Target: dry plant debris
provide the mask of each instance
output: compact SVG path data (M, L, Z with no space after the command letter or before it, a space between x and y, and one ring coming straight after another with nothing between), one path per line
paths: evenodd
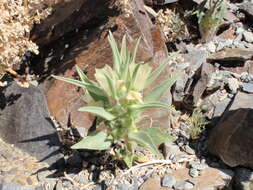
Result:
M171 42L175 41L178 37L183 36L188 33L187 30L186 26L178 14L174 11L169 9L164 9L166 10L161 10L157 13L156 22L161 28L164 33L166 37L166 40Z
M29 35L32 28L34 24L38 24L50 14L51 10L46 4L43 0L0 0L0 53L0 79L5 72L6 68L12 68L13 65L19 64L21 56L23 56L26 51L30 51L38 55L38 48L36 44L29 40Z

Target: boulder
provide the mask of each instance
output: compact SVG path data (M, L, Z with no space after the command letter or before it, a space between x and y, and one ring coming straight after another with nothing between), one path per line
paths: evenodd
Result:
M19 148L40 160L45 160L47 163L52 164L59 160L62 157L58 151L60 144L59 140L48 110L46 100L44 95L42 91L38 88L32 85L28 88L24 88L20 86L17 83L13 82L6 87L0 89L0 138L9 143Z
M91 1L87 0L72 0L64 1L62 0L58 1L52 0L48 0L47 4L53 8L52 14L45 19L42 23L35 26L33 30L31 35L31 39L39 45L42 46L47 44L52 41L56 40L69 32L80 27L84 24L95 20L99 21L113 11L108 7L116 0L95 0Z
M141 36L142 38L137 56L137 60L146 61L155 69L168 55L167 49L165 43L164 38L159 28L155 27L152 23L145 11L143 1L138 0L134 0L129 4L131 13L130 15L123 14L109 17L107 22L88 30L81 31L73 37L69 36L69 48L65 51L63 55L54 51L55 55L48 54L41 58L45 63L49 56L62 56L62 60L57 60L53 57L48 63L49 69L44 72L41 76L51 74L49 71L53 71L54 74L69 78L77 78L77 73L74 66L77 65L86 73L89 78L94 79L95 68L100 68L107 64L112 64L112 53L107 38L109 28L112 31L115 38L119 43L124 34L127 34L129 45L136 39ZM50 112L55 118L58 121L65 126L70 125L77 127L84 127L89 130L94 120L94 117L88 113L78 112L78 108L86 105L82 97L83 91L73 85L57 80L51 80L47 79L39 86L45 91ZM157 124L165 128L169 127L169 122L168 113L163 110L156 110L155 113L152 109L149 113ZM168 78L171 69L168 66L157 80L155 85L159 84L162 81ZM162 100L171 103L171 97L169 89ZM64 47L64 43L59 42L56 47L60 52ZM147 121L149 127L150 120Z
M210 153L218 156L227 164L232 167L239 166L244 166L253 168L253 152L251 151L253 144L253 124L252 126L253 118L253 95L241 92L239 92L235 97L230 107L226 110L221 119L219 123L213 129L211 133L209 141L208 146Z

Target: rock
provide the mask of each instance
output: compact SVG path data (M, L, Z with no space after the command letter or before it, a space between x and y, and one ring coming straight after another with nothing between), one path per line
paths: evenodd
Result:
M207 43L206 46L207 50L212 53L214 53L216 50L216 46L214 42L212 41L211 41Z
M198 176L199 176L199 171L197 169L193 168L192 167L189 171L189 175L194 178Z
M238 74L242 74L240 73L246 72L252 75L253 73L253 69L252 64L253 66L253 61L251 60L246 61L244 64L240 64L236 65L236 67L231 64L232 65L223 65L222 64L221 69L232 72Z
M243 91L249 93L253 93L253 83L243 83L242 88Z
M13 82L6 87L1 89L0 92L0 137L5 141L12 144L40 160L44 160L51 165L61 159L61 154L57 151L61 145L59 141L58 136L54 127L52 120L50 119L50 115L48 111L46 100L43 93L40 89L36 87L31 85L27 88L20 87L17 83Z
M239 89L239 83L237 79L235 78L228 78L228 86L230 90L230 91L232 94L236 94L238 89Z
M175 186L176 182L176 179L172 176L167 175L163 177L162 181L162 185L163 187L167 187L172 188L174 184Z
M175 185L174 184L174 189L177 190L184 190L193 189L194 185L191 183L187 181L183 181L181 182L180 182Z
M193 102L195 106L196 106L199 100L203 94L207 87L207 86L211 79L212 75L215 71L215 70L214 66L210 64L205 62L202 66L201 70L201 74L200 78L195 86L192 94L193 98Z
M253 18L253 3L251 2L244 2L238 5L240 10L241 10L246 13L246 14L252 18Z
M65 34L82 26L87 23L93 19L94 21L106 17L106 15L110 15L113 10L109 8L113 1L114 0L104 0L102 4L99 0L95 0L91 2L87 1L80 0L56 1L51 0L53 8L53 13L49 16L40 24L35 26L32 32L31 39L41 46L43 46L61 37Z
M134 190L138 190L138 186L137 189L136 188L136 187L130 184L118 184L116 185L115 186L115 190Z
M209 167L208 166L208 165L204 163L193 162L189 164L191 165L191 167L198 170L203 170Z
M244 37L244 39L246 42L253 43L253 33L252 32L244 31L243 35Z
M233 178L231 184L232 182L232 185L233 189L240 190L249 190L253 189L253 172L251 170L244 168L239 168L235 170L235 174Z
M195 154L195 150L193 149L188 145L187 144L184 148L185 152L191 155L194 155Z
M32 187L19 185L15 184L12 184L0 183L0 190L39 190L39 188Z
M171 175L178 181L185 182L183 181L188 181L193 184L194 184L194 188L193 186L192 190L216 190L218 186L219 187L223 188L227 186L227 182L229 182L232 178L234 174L232 170L225 170L213 168L212 168L209 167L204 170L201 171L201 175L191 179L191 182L189 179L189 169L186 168L182 169L175 170Z
M228 48L218 52L217 52L213 54L208 57L207 58L208 61L241 61L243 62L252 59L253 55L253 50L252 50L245 48L236 48L232 49Z
M155 190L153 189L158 190L164 190L168 189L165 187L161 187L160 184L160 179L154 178L150 178L147 180L141 185L140 190Z
M153 5L151 6L156 5L163 5L173 3L179 1L177 0L144 0L145 4L149 5Z
M58 71L54 74L69 78L77 78L76 68L72 65L77 65L86 73L89 78L94 79L95 68L102 68L105 64L112 65L112 53L107 39L108 29L112 29L114 37L119 42L127 29L129 44L142 35L142 40L140 44L137 57L137 61L150 61L150 65L155 69L168 56L168 52L165 43L163 35L158 27L154 26L145 11L143 1L132 0L129 4L133 13L127 17L124 15L117 15L109 17L107 22L102 23L87 33L87 31L80 31L74 38L70 40L68 50L64 57L60 62L60 64L54 59L47 65L57 67L45 72L46 75L51 71ZM89 129L92 125L94 120L94 116L88 113L76 111L81 107L86 105L82 98L83 92L77 87L58 80L49 80L49 79L39 86L46 92L49 109L51 113L63 126L72 125L77 128L82 127ZM169 119L167 116L167 111L160 109L156 109L156 111L150 110L148 115L152 116L154 123L163 128L167 128L169 125ZM151 88L167 78L170 71L169 67L164 70L164 72L150 88ZM162 99L163 102L171 103L171 97L169 89ZM148 117L143 123L144 126L150 126L150 120ZM60 47L55 47L57 50L55 57L66 44L64 42L64 46ZM42 60L49 56L50 51ZM44 65L43 60L42 63L38 63L38 65ZM115 30L111 27L115 25ZM38 66L38 71L41 70Z
M212 131L209 139L208 148L211 153L218 156L228 165L232 167L239 166L244 166L253 168L253 161L252 163L253 152L251 151L253 144L252 145L253 139L252 135L253 131L252 125L253 119L253 103L253 94L247 94L242 92L238 92L233 101L230 107L223 115L218 125L214 127Z
M74 151L73 154L70 155L66 162L68 164L72 167L81 167L82 163L82 159L79 152L78 151Z
M172 156L170 155L175 155L180 153L181 152L179 148L175 143L171 142L167 142L165 143L164 144L164 150L163 150L165 157L165 159L168 159Z

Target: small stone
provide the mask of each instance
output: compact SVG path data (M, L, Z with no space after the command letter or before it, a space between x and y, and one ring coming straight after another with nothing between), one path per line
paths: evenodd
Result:
M177 190L188 190L193 188L195 186L193 184L187 181L183 181L181 182L180 182L175 185L174 184L174 189Z
M253 93L253 83L243 83L242 90L245 92L249 93Z
M165 178L162 179L162 185L163 187L167 187L172 188L174 184L175 186L176 182L176 179L172 176L167 175L163 177Z
M193 168L192 167L189 171L189 175L194 178L194 177L198 177L199 175L199 171L197 169Z
M178 146L174 143L170 142L166 142L164 145L164 148L165 158L168 159L172 156L170 155L175 155L181 152L180 151L180 150Z
M253 43L253 33L248 31L244 31L243 34L244 39L246 42Z
M229 78L228 81L228 86L232 94L236 94L239 87L239 83L237 79L233 78Z
M212 53L214 53L216 50L216 46L214 42L212 41L210 41L210 42L206 44L207 50Z
M195 150L193 149L188 145L186 145L185 148L185 152L191 155L195 154Z
M62 181L59 180L56 185L55 188L55 190L62 190L63 188L63 186Z
M207 168L208 167L207 164L203 163L193 162L190 164L192 168L199 170L203 170Z

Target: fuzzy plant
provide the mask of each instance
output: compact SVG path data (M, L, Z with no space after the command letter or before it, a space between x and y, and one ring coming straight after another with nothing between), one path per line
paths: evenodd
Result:
M135 147L141 146L150 151L159 157L163 155L159 152L158 147L161 144L171 140L170 136L158 128L144 128L140 123L144 116L143 112L147 109L152 108L160 108L168 110L173 110L172 106L158 101L167 90L172 86L176 79L178 74L173 75L159 85L150 90L147 96L143 98L143 93L144 89L150 86L171 61L176 58L176 54L171 56L164 61L156 70L152 71L152 67L145 63L136 63L135 59L140 39L136 43L134 47L131 51L127 51L126 40L126 36L123 37L120 52L111 31L109 33L108 39L113 52L113 68L107 65L100 69L96 69L95 74L95 81L90 80L79 67L76 68L80 78L80 80L66 78L55 76L54 77L82 88L85 92L85 100L89 106L79 108L79 112L88 112L97 116L96 123L96 130L71 147L75 149L107 150L111 148L114 156L118 159L123 160L128 167L132 167L133 163L138 157L135 153ZM101 125L105 126L106 130L99 130Z

